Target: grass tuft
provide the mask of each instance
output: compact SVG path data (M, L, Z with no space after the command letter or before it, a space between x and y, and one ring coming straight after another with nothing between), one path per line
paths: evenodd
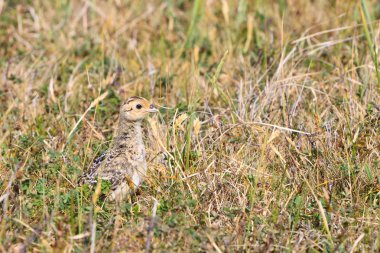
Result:
M145 251L182 252L263 252L273 251L380 252L379 212L380 202L380 78L377 52L379 5L375 0L349 1L287 1L283 0L163 1L51 1L36 0L32 1L0 1L0 252L64 251L69 252L138 252ZM161 112L144 123L149 172L146 180L132 197L119 206L107 200L111 186L105 181L96 187L78 186L78 179L96 157L109 149L117 123L119 107L126 98L137 95L154 100Z

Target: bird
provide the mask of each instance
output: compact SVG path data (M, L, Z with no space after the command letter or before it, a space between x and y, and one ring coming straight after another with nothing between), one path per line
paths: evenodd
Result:
M92 164L80 179L80 183L93 185L97 184L98 180L109 181L111 186L111 191L110 199L120 201L131 195L145 179L147 172L146 152L143 140L142 121L150 114L159 112L157 108L145 98L136 96L128 98L120 108L120 115L117 129L114 136L114 142L112 148L94 160Z

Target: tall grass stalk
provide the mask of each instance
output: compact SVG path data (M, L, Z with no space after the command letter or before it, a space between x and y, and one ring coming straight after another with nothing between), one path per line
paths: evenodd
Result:
M363 27L366 39L370 50L370 54L374 65L375 67L376 75L378 87L378 92L380 92L380 76L378 58L376 48L376 44L373 36L374 32L373 30L372 23L369 12L367 7L366 0L361 0L360 11L363 24Z
M187 32L187 38L185 44L185 49L189 49L193 43L196 27L201 17L201 9L203 2L203 0L195 0L193 4L192 16L191 17L190 25Z

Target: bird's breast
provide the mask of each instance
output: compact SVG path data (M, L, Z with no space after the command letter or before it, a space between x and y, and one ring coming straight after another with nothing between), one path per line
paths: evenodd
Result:
M145 161L146 157L146 153L145 148L144 146L135 146L134 148L130 150L126 150L125 152L125 156L129 158L129 160L134 161L136 161L140 162Z

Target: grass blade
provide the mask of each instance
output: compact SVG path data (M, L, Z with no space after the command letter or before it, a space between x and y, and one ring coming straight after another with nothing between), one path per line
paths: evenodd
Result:
M202 0L195 0L194 3L190 25L187 34L187 38L185 44L185 49L187 49L191 47L193 41L194 33L196 26L199 21L201 16L200 13L201 8L202 4Z
M380 93L380 77L379 66L378 62L377 53L375 49L375 44L374 39L372 35L373 34L373 30L371 20L365 0L361 0L360 10L365 36L370 50L370 54L374 65L375 65L375 68L378 86L378 90Z

